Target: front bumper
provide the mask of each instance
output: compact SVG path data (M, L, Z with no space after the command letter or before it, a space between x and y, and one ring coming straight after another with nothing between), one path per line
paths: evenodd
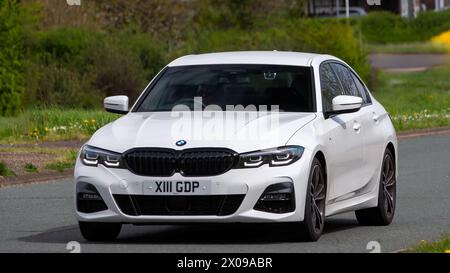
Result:
M89 167L82 164L78 158L75 168L75 189L78 182L93 184L106 204L107 209L99 212L89 213L83 213L76 210L78 221L105 222L114 222L140 224L151 223L194 223L199 222L222 223L292 222L303 220L307 185L312 156L311 151L305 149L301 159L291 165L280 167L270 167L266 165L252 169L233 169L221 175L208 177L188 178L182 176L178 173L163 179L172 180L201 180L211 182L211 195L245 195L238 209L230 215L223 216L209 215L143 215L135 216L123 213L112 195L144 195L143 182L155 178L135 175L126 169L115 169L107 168L102 165L95 167ZM288 182L293 183L295 194L295 211L286 213L271 213L255 210L255 205L268 186Z

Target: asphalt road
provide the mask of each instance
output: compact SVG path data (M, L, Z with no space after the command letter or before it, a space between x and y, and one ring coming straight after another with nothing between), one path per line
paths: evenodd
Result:
M445 63L450 63L450 55L446 54L372 54L368 57L373 67L386 70L396 71L403 72L414 71L418 71L425 70L432 67L447 64Z
M319 242L311 243L295 243L287 241L281 227L256 225L233 226L125 226L117 242L95 244L84 241L78 231L73 210L73 200L71 195L72 185L71 181L62 181L0 189L0 252L67 252L66 246L69 241L78 241L81 245L81 252L273 252L369 252L366 248L369 241L376 241L380 243L382 252L396 251L418 243L421 239L432 240L438 238L441 234L450 232L450 135L444 135L404 140L400 142L400 153L397 213L393 223L386 227L363 227L358 225L352 213L332 217L327 220L325 233Z

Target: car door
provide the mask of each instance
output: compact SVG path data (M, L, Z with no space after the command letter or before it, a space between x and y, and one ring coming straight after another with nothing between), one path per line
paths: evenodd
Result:
M364 155L363 146L363 142L360 112L341 114L330 117L324 120L324 125L327 131L325 139L327 140L327 154L328 176L330 184L329 199L331 202L344 199L346 195L357 191L361 186L360 178L362 174L362 168ZM322 93L323 108L324 112L332 110L332 99L339 95L354 95L348 88L347 82L349 75L345 74L340 64L329 62L321 65L320 70Z
M378 109L372 102L370 95L366 87L356 73L350 70L352 78L359 96L363 99L363 105L360 111L360 113L362 124L361 133L363 137L364 145L364 157L362 182L369 184L372 179L377 179L381 162L381 158L384 151L384 138L383 131L379 129L380 122L383 117L382 109Z

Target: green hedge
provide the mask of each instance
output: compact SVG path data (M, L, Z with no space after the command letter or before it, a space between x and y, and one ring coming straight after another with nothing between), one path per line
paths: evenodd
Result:
M437 12L431 11L420 13L416 19L407 19L395 14L388 12L371 12L366 16L353 20L353 23L360 28L363 36L366 41L370 43L376 43L380 44L391 43L400 43L421 41L425 41L440 33L450 29L450 10Z
M187 36L180 46L169 54L166 46L145 33L132 28L103 32L94 31L81 28L65 27L39 32L28 37L26 44L29 55L29 64L26 72L27 84L24 99L25 106L37 105L76 108L85 108L100 107L103 96L122 94L130 96L132 100L136 98L151 78L170 60L186 54L238 50L278 50L301 51L333 54L349 62L366 80L369 72L366 56L351 26L341 23L329 23L303 19L284 20L271 27L258 26L251 30L238 28L220 29L207 29L197 28Z
M332 54L343 59L355 68L363 78L368 79L369 67L358 34L352 26L343 21L335 22L298 18L280 7L265 18L262 12L268 10L271 6L259 6L259 0L249 0L243 4L239 1L229 2L223 10L214 8L225 4L219 1L202 1L206 6L198 12L178 35L168 40L158 38L153 33L144 31L139 22L130 23L113 28L95 29L79 26L70 26L43 27L36 23L35 27L39 31L25 32L23 24L14 24L21 16L16 13L2 10L1 16L12 20L0 20L0 25L10 24L0 29L0 60L1 78L0 115L13 114L22 107L23 109L37 107L81 108L88 109L102 106L102 98L110 95L125 94L135 99L150 80L164 65L175 58L186 54L238 50L275 50L300 51ZM229 17L236 14L234 9L245 7L242 12L250 13L259 7L259 16L252 17L252 22L242 21L240 17ZM13 0L0 0L0 3L12 3ZM12 29L8 33L2 29ZM295 4L297 0L288 0ZM14 5L15 9L21 5Z
M363 49L357 34L352 27L344 23L340 23L314 20L310 19L292 19L276 23L271 26L261 26L251 30L234 28L219 30L201 30L192 34L192 38L187 40L181 50L180 55L187 53L202 53L218 51L253 50L272 50L287 51L310 52L322 54L332 54L342 59L350 64L364 79L368 79L370 67L367 61L367 54Z
M27 38L27 47L29 64L26 71L27 83L24 99L25 106L31 106L37 104L43 106L53 106L75 108L89 108L101 106L102 97L110 95L123 94L135 98L146 84L165 63L165 49L161 44L142 32L126 29L107 32L94 31L82 28L62 27L36 33Z
M411 25L412 29L416 32L418 39L423 40L427 40L434 36L446 31L450 30L450 10L446 10L438 12L431 11L420 13L417 19L411 21Z
M22 45L23 26L24 22L22 16L25 16L16 1L4 0L0 0L0 115L11 115L16 113L21 106L21 96L24 89L23 64L23 50Z

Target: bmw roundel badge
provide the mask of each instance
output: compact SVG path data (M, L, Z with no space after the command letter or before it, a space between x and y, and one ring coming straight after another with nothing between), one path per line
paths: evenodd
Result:
M183 146L187 144L188 143L184 140L180 140L176 142L176 145L179 146Z

